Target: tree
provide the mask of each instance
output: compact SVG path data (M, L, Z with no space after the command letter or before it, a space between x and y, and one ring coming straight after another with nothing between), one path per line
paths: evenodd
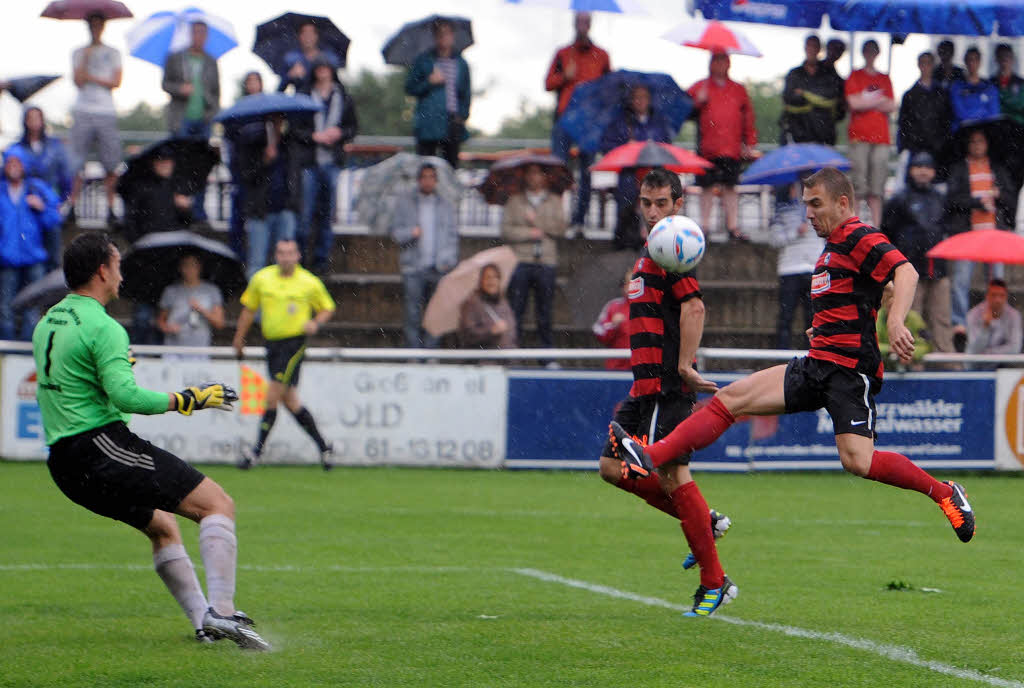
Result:
M550 136L554 112L552 107L528 107L527 101L523 99L520 103L518 113L514 116L504 118L495 137L514 139L539 139L548 140Z
M783 106L781 95L782 91L782 82L777 80L769 82L753 82L746 85L754 109L759 142L768 143L779 143L780 128L779 123Z
M359 133L367 135L381 135L408 136L412 134L412 124L414 99L405 95L404 88L406 74L404 70L394 70L382 73L376 73L363 69L348 86L348 90L358 107Z
M125 114L118 114L118 128L122 131L166 131L167 125L163 107L154 107L144 102L139 102L132 110Z

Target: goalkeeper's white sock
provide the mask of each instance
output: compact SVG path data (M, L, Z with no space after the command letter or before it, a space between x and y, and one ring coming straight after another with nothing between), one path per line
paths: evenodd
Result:
M202 628L203 615L209 607L196 575L194 567L183 545L173 544L163 547L154 553L153 558L155 570L197 630Z
M235 533L235 522L230 518L220 514L213 514L202 519L199 524L199 539L200 551L206 572L208 593L210 604L216 612L222 615L232 615L235 611L233 598L235 590L237 550L237 541Z

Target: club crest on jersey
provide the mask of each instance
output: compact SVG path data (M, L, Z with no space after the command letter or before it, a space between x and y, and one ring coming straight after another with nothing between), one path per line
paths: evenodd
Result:
M627 294L629 299L635 299L641 297L644 292L644 281L643 277L637 277L630 280Z
M830 287L830 275L826 270L825 272L817 273L812 276L811 289L811 294L817 294L827 292Z

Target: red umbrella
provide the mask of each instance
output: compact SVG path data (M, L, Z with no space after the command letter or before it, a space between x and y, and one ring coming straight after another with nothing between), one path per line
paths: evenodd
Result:
M609 151L598 164L591 167L591 171L620 171L627 168L647 168L662 167L674 172L700 174L714 166L711 162L685 149L673 145L649 141L639 141L628 143Z
M746 36L718 21L707 21L691 20L675 27L662 37L685 46L707 50L713 53L720 53L744 55L762 57L761 53Z
M965 260L988 263L1024 264L1024 237L1006 230L975 230L957 234L940 242L927 252L928 257L939 259Z
M99 13L106 19L130 18L134 16L125 4L114 0L55 0L47 5L40 16L44 17L65 20L80 20Z
M518 153L498 161L492 165L485 179L478 188L483 195L487 203L504 205L512 194L520 192L523 188L523 174L527 166L535 164L540 165L547 175L548 187L551 192L559 195L574 186L573 176L563 160L553 155L530 153Z

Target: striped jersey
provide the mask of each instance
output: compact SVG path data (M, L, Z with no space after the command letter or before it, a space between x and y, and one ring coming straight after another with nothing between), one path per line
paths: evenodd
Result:
M635 266L628 290L631 363L634 380L629 396L640 397L664 393L690 393L678 372L678 364L680 341L680 319L681 303L701 296L700 288L693 271L685 274L668 273L652 260L645 247Z
M816 265L812 278L811 289L814 336L811 341L810 357L835 363L882 380L883 363L879 350L875 323L884 287L892 278L896 267L908 261L884 234L852 216L833 230Z

